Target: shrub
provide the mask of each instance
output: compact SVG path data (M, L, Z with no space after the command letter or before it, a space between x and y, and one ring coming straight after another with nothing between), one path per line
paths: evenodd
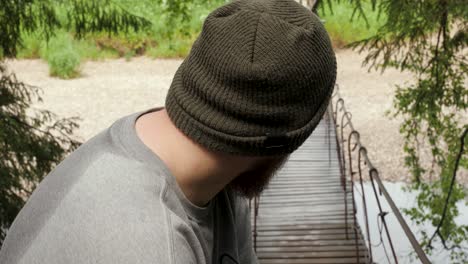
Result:
M81 63L81 57L74 44L74 40L72 38L69 33L63 32L59 32L56 36L49 41L42 52L43 56L47 61L49 65L49 72L51 76L56 76L60 78L68 79L73 78L79 75L79 67Z
M49 71L51 76L56 76L60 78L67 79L73 78L79 76L79 68L81 61L79 54L75 51L71 49L58 50L60 51L50 53L48 57Z

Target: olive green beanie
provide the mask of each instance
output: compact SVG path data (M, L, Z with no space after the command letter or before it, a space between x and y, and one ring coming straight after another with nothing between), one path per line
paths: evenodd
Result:
M202 29L189 54L178 69L168 92L165 104L168 115L177 128L194 141L211 150L227 153L251 156L281 155L291 153L299 147L315 129L325 112L333 91L336 77L336 61L329 37L320 20L314 13L292 0L241 0L232 2L215 10L206 18Z

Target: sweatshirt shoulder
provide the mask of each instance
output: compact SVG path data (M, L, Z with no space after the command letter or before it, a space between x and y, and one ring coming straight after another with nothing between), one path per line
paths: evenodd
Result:
M106 129L82 145L61 162L37 187L15 220L8 233L0 253L0 262L5 264L30 263L152 263L155 256L162 260L169 258L162 247L169 242L166 231L168 223L164 213L163 193L166 186L158 172L141 163L126 156L124 152L115 145Z

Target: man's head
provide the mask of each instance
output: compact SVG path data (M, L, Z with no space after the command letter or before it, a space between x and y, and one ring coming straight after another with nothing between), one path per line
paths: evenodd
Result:
M166 98L166 110L171 120L185 135L205 148L212 151L244 156L269 157L235 179L232 186L246 194L254 193L262 188L261 183L267 181L268 172L260 172L267 170L272 172L284 161L286 157L300 146L314 130L326 110L334 87L336 75L336 61L330 40L319 18L309 10L293 0L241 0L232 2L213 11L206 19L201 33L193 45L190 53L177 71ZM249 181L259 183L247 187ZM264 175L253 178L260 173Z

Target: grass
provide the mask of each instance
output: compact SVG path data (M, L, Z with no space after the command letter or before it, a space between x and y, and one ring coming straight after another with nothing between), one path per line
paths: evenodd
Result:
M40 53L41 51L41 47L44 43L39 33L33 32L35 33L23 33L21 37L22 38L22 42L18 46L17 58L22 59L30 59L42 57Z
M95 39L89 38L88 39L78 40L74 40L74 44L80 56L84 60L91 60L96 61L105 59L110 58L119 58L120 56L119 52L109 47L101 47L97 44Z
M73 33L64 31L64 29L59 30L54 37L47 42L38 32L22 33L23 43L18 48L18 58L42 58L49 63L51 73L62 78L70 78L79 75L79 66L82 60L98 60L123 57L128 60L135 56L145 55L154 58L165 58L184 57L188 54L193 43L201 30L203 21L211 11L225 3L225 0L195 1L188 2L191 20L187 21L176 20L169 23L167 15L161 12L162 8L147 0L136 1L118 0L113 0L134 14L145 17L152 22L152 28L145 32L131 32L127 35L121 34L110 36L106 34L92 34L81 40L73 38ZM377 20L377 12L372 12L370 4L365 4L364 9L369 22L369 26L362 17L351 20L353 6L347 1L340 1L332 0L333 6L333 13L329 10L328 6L319 10L319 15L325 22L325 26L335 46L339 48L347 44L373 35L383 23L384 19ZM66 18L64 10L57 10L62 20ZM64 70L57 69L62 66Z
M158 45L147 50L146 55L147 55L153 58L180 58L184 57L188 54L193 43L195 39L195 34L190 37L183 37L185 36L174 37L170 39L162 39L158 44Z

